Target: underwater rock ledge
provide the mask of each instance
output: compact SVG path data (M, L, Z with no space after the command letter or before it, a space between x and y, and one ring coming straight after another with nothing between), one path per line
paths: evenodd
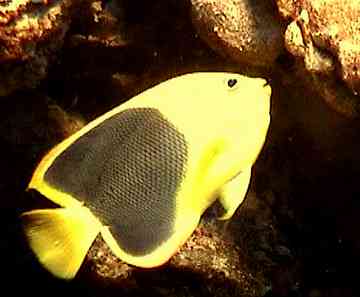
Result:
M220 54L227 56L239 63L260 67L271 68L283 50L283 44L281 24L276 14L276 8L268 1L230 0L192 0L192 18L194 26L202 38L215 50Z
M360 109L360 2L356 0L331 0L327 1L311 0L277 0L279 12L287 24L285 35L285 46L289 53L295 57L299 75L311 86L315 87L328 105L338 112L351 118L359 115Z
M40 81L46 77L49 64L54 61L59 50L63 46L65 35L69 28L73 16L84 2L91 2L94 0L76 0L41 1L23 0L19 1L11 0L9 1L0 1L0 96L6 96L17 90L24 88L33 88L37 86Z

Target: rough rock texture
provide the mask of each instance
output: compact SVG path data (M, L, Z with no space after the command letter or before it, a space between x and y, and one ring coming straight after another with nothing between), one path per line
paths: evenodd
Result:
M283 40L279 21L276 15L276 10L273 6L270 1L257 0L253 1L247 0L192 0L192 17L194 25L202 38L221 55L226 55L240 63L254 66L271 67L276 59L282 51L283 47Z
M40 81L46 77L47 72L49 65L54 59L59 50L62 46L71 21L71 16L82 2L91 0L78 1L68 0L44 1L20 0L11 0L9 1L0 1L0 96L5 96L18 89L27 88L32 88L38 85Z
M301 60L306 70L303 74L308 73L309 84L314 84L329 104L336 110L351 117L355 116L359 113L360 97L359 99L360 86L360 2L356 0L310 0L292 1L278 0L279 13L286 19L290 21L285 33L285 45L288 51L296 57ZM340 84L341 79L345 84Z
M231 237L224 227L215 225L213 219L202 223L188 240L166 265L152 269L141 269L128 265L115 257L100 237L94 243L88 254L86 263L82 268L79 275L82 279L95 280L103 286L110 288L118 287L124 290L131 290L133 295L175 296L228 296L232 295L248 297L261 296L264 290L262 268L256 276L250 272L241 250L238 245L233 242Z

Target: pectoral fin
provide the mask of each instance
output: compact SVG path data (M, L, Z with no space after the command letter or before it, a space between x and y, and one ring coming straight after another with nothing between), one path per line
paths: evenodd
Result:
M222 220L226 220L231 218L237 209L244 199L246 195L250 181L251 175L251 168L246 169L248 170L243 171L224 185L220 192L220 196L219 201L222 205L225 211L225 212L222 216L217 219Z
M88 209L84 207L77 207L73 208L63 208L36 210L23 213L21 217L23 222L25 234L28 240L30 246L41 264L53 274L59 278L70 279L74 277L79 269L92 243L101 229L101 225Z

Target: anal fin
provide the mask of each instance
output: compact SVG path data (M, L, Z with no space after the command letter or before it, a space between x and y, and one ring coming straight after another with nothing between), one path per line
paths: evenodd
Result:
M163 242L159 242L159 244L155 249L144 255L134 255L122 249L115 240L109 228L104 228L100 231L104 240L108 245L114 254L123 261L134 266L145 268L153 268L162 265L168 261L188 239L197 227L200 219L199 215L191 212L187 213L182 212L175 225L173 234Z
M80 267L92 243L101 229L101 224L91 212L86 207L74 207L72 208L62 208L35 210L23 213L21 216L23 223L25 234L31 248L36 255L40 263L48 270L57 277L65 279L70 279L74 278Z

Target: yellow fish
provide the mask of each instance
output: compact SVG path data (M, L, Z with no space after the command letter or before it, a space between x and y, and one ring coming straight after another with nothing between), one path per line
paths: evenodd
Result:
M183 75L166 81L138 95L94 120L51 150L42 160L35 171L28 188L36 190L61 207L52 209L41 209L25 212L21 216L29 245L42 265L59 278L70 279L75 276L96 236L100 233L114 254L127 263L141 267L156 267L166 262L189 237L197 226L204 211L218 198L224 209L224 215L219 219L229 219L245 197L251 176L251 169L264 143L270 121L270 98L271 90L264 79L248 77L232 73L209 73L203 72Z

